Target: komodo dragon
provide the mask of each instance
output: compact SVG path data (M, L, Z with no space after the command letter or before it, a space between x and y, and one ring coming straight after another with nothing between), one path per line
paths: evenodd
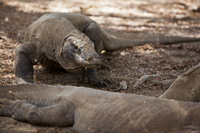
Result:
M110 68L101 62L99 56L102 50L115 50L123 48L136 46L141 45L146 43L150 43L171 44L183 42L200 41L200 38L175 37L157 36L135 36L135 35L130 38L128 38L122 35L118 35L99 27L97 23L88 17L77 13L53 13L44 15L34 22L29 26L25 35L24 43L19 46L16 50L15 55L15 68L16 82L19 83L33 82L33 65L39 63L43 66L50 69L64 68L68 72L74 73L79 72L83 72L83 82L88 83L93 85L106 86L109 80L103 80L97 75L96 68Z
M11 117L19 121L27 122L33 124L47 126L73 126L73 130L74 130L80 133L177 133L200 132L200 103L179 101L162 99L131 94L126 94L97 90L83 87L65 86L56 86L37 84L21 84L15 85L0 86L0 116L4 116ZM8 89L15 98L15 100L8 95Z

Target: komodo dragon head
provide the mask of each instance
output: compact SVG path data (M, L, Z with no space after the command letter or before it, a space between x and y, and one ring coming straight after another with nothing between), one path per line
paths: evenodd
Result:
M94 43L84 34L81 33L81 36L79 33L79 36L75 35L68 35L64 40L63 46L62 48L61 55L62 61L60 62L61 66L65 69L69 69L69 63L74 67L76 67L72 69L83 68L96 68L100 67L101 61L99 56L96 52L94 47ZM68 61L69 57L72 61L73 59L73 63Z

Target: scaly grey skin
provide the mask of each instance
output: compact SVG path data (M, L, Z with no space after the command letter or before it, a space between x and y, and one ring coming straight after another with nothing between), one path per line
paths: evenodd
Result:
M99 56L102 50L115 50L130 47L141 45L148 43L171 44L185 42L200 41L199 38L176 37L156 36L126 36L117 34L99 27L97 23L88 17L77 13L53 13L44 15L37 20L29 26L25 35L24 43L19 46L16 50L15 55L15 68L16 82L19 83L33 82L33 65L40 63L43 66L47 68L52 69L64 68L68 72L76 73L81 71L83 74L83 82L95 85L103 86L107 86L107 83L98 76L96 70L98 67L103 68L110 68L102 63L101 62Z
M17 48L15 54L15 68L16 82L19 83L33 82L33 65L40 63L43 66L50 69L55 69L64 68L68 72L75 73L80 72L84 73L84 82L88 82L94 85L99 84L103 86L107 86L107 83L100 79L96 73L95 69L99 67L101 63L99 56L96 52L94 47L94 43L84 34L78 30L66 19L62 17L58 17L51 15L44 15L31 25L29 27L26 33L24 43Z
M18 85L14 85L0 86L0 116L4 116L11 117L19 121L27 122L33 124L46 126L72 126L75 131L82 133L131 133L135 132L146 133L163 133L167 132L180 133L192 132L193 131L200 132L200 103L169 100L137 95L102 91L83 87L65 86L58 86L31 84L22 84ZM8 93L8 89L15 99L15 101Z

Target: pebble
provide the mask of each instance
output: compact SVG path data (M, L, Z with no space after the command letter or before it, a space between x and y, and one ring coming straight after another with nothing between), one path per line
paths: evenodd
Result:
M127 89L127 85L126 81L122 80L124 81L120 82L120 87L121 89L125 89L126 90Z

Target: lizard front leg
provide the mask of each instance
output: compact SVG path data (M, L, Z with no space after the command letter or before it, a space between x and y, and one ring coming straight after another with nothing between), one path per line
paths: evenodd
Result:
M34 62L32 61L31 61L30 56L32 55L34 54L35 50L35 48L33 44L29 42L25 42L27 43L24 43L17 48L15 52L15 58L14 67L16 79L16 83L22 83L31 82L32 84L33 80L33 66ZM27 55L31 55L29 56Z
M90 23L86 29L85 28L84 32L90 39L90 40L94 42L95 47L95 51L100 55L102 50L103 50L103 44L100 27L99 28L98 24L94 23ZM106 87L108 86L107 83L112 83L111 81L107 79L103 80L98 76L97 71L96 69L86 69L83 76L84 76L83 81L84 83L89 82L91 85L104 86L102 87L106 86ZM100 69L110 69L108 70L112 69L109 67L111 66L105 65L103 62L100 67Z
M58 102L50 106L44 107L38 107L35 105L31 104L24 100L18 100L16 101L8 99L0 99L0 116L4 116L11 117L16 120L26 122L37 125L57 126L70 126L74 124L74 109L75 111L73 104L65 100Z

